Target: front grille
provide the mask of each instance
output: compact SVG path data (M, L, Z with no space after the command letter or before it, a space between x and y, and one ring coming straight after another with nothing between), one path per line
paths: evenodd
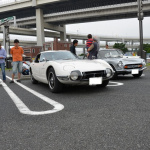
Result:
M125 65L124 68L127 69L133 69L142 68L142 64L131 64L129 65Z
M106 75L105 71L93 71L89 72L82 72L83 75L82 80L89 80L89 78L98 77L106 77Z

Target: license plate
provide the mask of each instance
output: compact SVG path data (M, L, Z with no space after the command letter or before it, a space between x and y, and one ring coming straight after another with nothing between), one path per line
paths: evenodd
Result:
M89 85L95 85L102 84L102 77L99 77L95 78L89 78Z
M138 69L134 69L133 71L132 69L132 74L139 74L139 70Z

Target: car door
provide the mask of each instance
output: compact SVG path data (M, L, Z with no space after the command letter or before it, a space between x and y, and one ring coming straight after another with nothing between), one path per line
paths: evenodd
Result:
M45 53L43 53L42 52L40 57L38 69L39 69L39 77L38 77L40 81L45 83L47 80L46 74L47 64L46 58L44 54Z
M35 59L35 60L32 64L31 66L32 72L33 75L36 80L39 80L39 67L40 55L42 54L38 54Z

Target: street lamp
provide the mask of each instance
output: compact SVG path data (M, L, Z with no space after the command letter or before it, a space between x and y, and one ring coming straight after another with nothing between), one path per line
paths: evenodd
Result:
M142 0L137 0L138 4L138 14L139 26L140 40L140 48L139 53L142 59L143 57L144 59L143 52L143 24L142 20L144 19L143 8L143 4Z

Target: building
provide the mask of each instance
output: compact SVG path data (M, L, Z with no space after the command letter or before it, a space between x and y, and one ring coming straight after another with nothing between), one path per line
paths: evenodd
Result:
M42 47L40 46L26 46L24 47L23 48L25 57L25 61L27 61L34 60L34 59L38 53L42 51Z
M55 38L54 41L48 42L47 41L44 45L44 49L45 51L50 50L70 50L71 42L63 41L58 41L58 38Z

